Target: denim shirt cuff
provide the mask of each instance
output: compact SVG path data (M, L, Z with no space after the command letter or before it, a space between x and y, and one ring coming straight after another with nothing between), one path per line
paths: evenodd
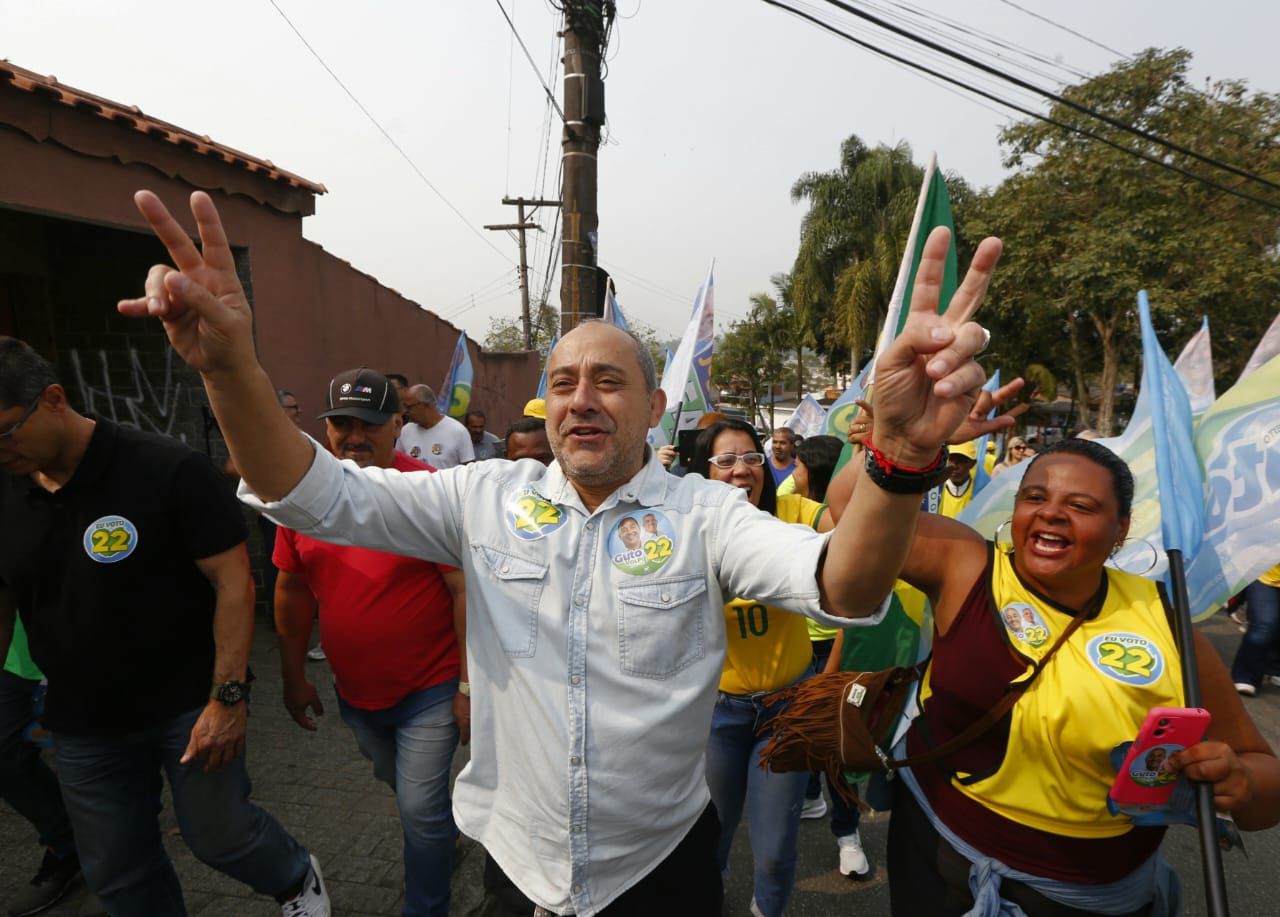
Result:
M314 528L329 510L336 494L340 493L343 471L340 463L317 442L308 436L315 452L311 467L291 492L279 501L264 501L258 498L242 479L237 489L237 495L242 502L254 510L264 514L279 525L301 532Z

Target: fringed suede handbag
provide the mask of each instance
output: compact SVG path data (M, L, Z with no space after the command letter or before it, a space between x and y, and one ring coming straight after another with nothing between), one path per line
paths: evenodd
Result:
M1085 619L1078 614L1027 675L1009 684L999 702L963 731L925 753L898 760L890 759L885 748L916 682L922 677L926 663L871 672L839 672L813 677L778 693L779 712L761 727L760 734L773 733L760 754L760 766L776 772L821 771L827 775L830 786L852 804L854 797L840 777L844 771L889 771L932 761L949 755L982 736L1006 715L1061 646Z

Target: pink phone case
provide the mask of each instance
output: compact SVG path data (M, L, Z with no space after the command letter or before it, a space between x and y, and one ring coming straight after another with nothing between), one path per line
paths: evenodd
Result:
M1165 762L1174 754L1202 741L1211 721L1211 714L1203 708L1173 708L1157 707L1149 712L1117 775L1110 791L1110 798L1119 805L1129 807L1158 807L1167 803L1174 790L1178 775L1165 767Z

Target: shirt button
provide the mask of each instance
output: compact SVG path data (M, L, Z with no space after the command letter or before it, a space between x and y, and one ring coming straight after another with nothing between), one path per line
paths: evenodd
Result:
M580 756L574 755L570 759L570 763L574 766L578 766L581 764L581 760Z
M509 572L509 566L504 565L500 570L501 574L505 574Z
M573 833L580 833L584 830L582 825L574 824L572 828Z
M595 526L594 522L589 522L585 524L585 530L589 532L594 530L594 526Z
M661 593L660 600L664 603L670 602L670 596L666 593Z
M581 676L577 675L573 675L570 679L571 684L575 685L579 685L582 680Z
M574 598L574 604L580 607L585 604L585 597L580 595Z
M579 884L574 884L571 889L572 894L576 895L582 893L582 886Z

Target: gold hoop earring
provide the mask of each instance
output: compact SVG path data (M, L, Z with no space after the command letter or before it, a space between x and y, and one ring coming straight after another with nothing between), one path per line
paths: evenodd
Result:
M1152 571L1159 562L1159 551L1152 542L1145 538L1132 535L1114 549L1111 555L1105 563L1114 569L1140 576L1144 576ZM1134 541L1139 541L1146 545L1151 552L1151 558L1149 564L1141 571L1125 569L1116 562L1117 556L1121 553L1125 546Z
M996 549L1011 557L1014 551L1012 539L1005 546L1000 543L1001 532L1007 527L1011 527L1012 521L1011 517L999 525L994 532L992 540Z

